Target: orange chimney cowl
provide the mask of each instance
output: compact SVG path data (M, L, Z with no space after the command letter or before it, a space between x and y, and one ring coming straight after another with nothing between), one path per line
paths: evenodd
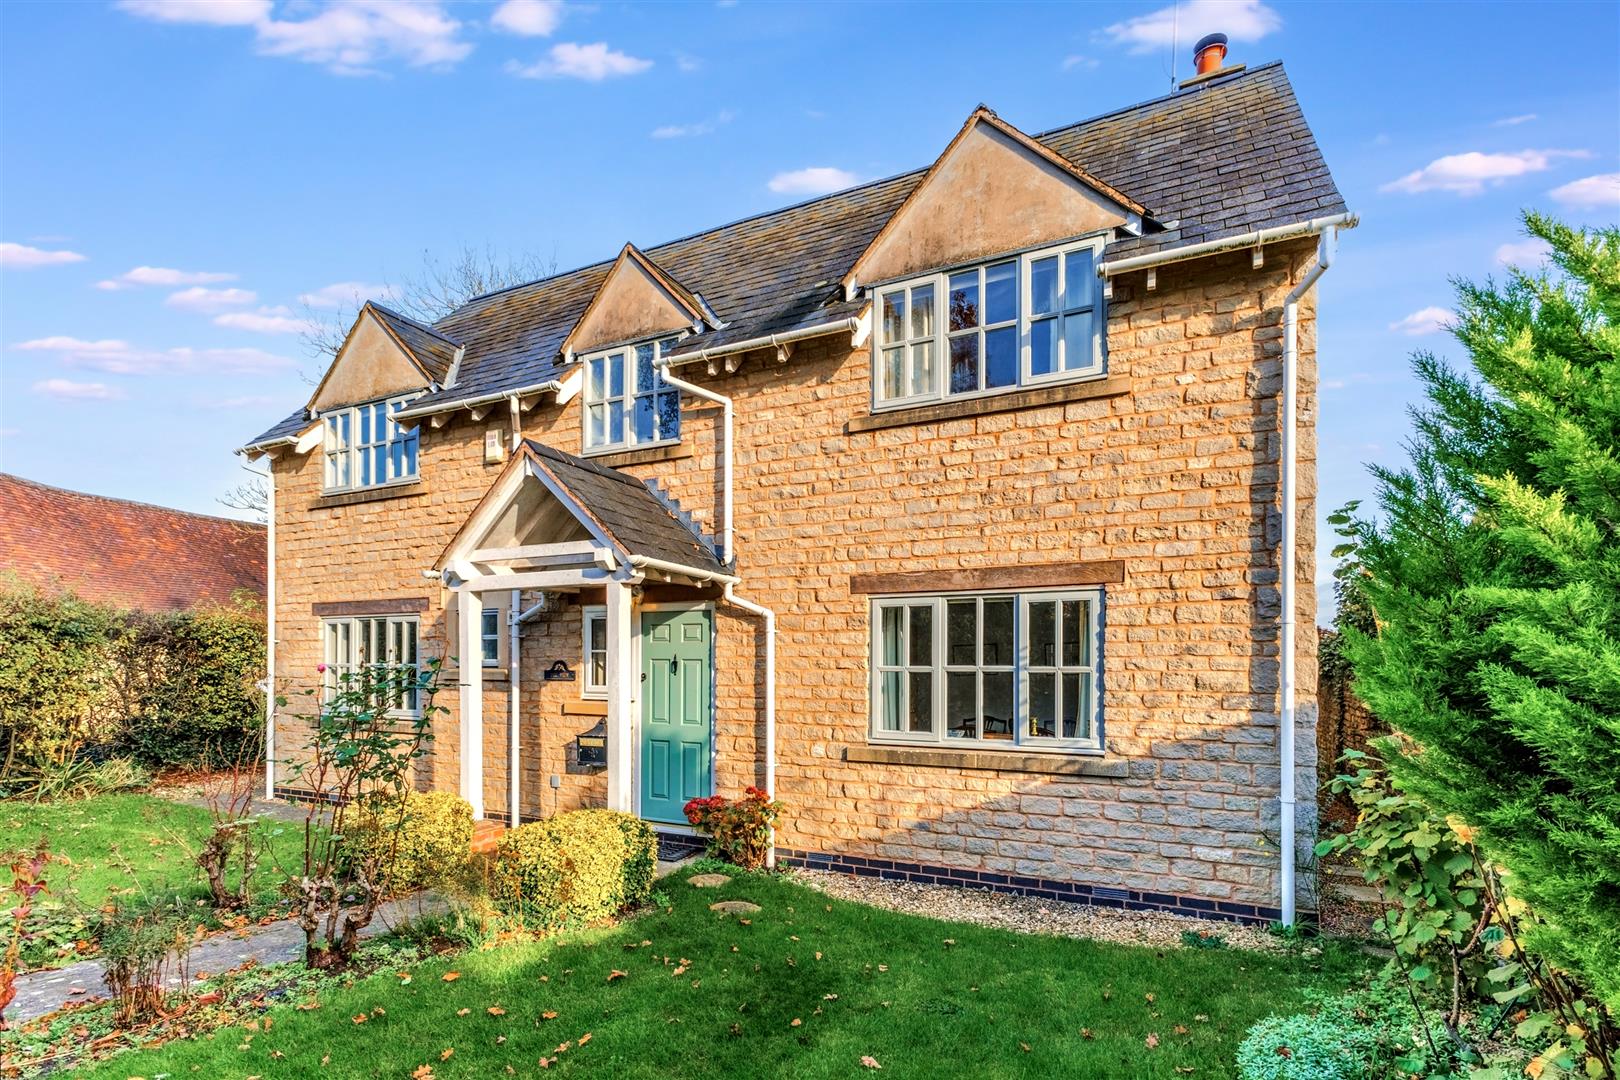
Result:
M1228 36L1222 33L1212 33L1200 39L1194 46L1194 53L1196 76L1204 76L1220 70L1227 54Z

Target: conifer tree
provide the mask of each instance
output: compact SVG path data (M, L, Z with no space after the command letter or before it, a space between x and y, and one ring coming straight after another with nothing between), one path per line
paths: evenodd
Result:
M1571 973L1620 1015L1620 229L1579 230L1527 213L1526 230L1550 244L1552 268L1530 273L1513 270L1505 282L1454 282L1458 300L1452 333L1467 352L1470 370L1455 368L1424 352L1413 358L1425 394L1404 470L1376 469L1378 520L1357 520L1349 529L1377 625L1347 634L1357 693L1397 734L1388 747L1391 772L1408 793L1472 826L1489 856L1508 871L1507 887L1545 920L1530 945L1551 963Z

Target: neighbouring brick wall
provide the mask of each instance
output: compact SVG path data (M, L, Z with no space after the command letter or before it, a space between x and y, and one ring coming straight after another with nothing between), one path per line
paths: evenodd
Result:
M1312 250L1299 244L1269 248L1263 270L1251 270L1248 252L1162 268L1151 294L1138 273L1119 280L1108 313L1109 375L1131 380L1124 395L846 435L845 422L870 412L869 353L842 336L802 343L786 365L752 354L734 375L707 376L699 364L681 373L736 399L736 542L743 595L778 612L778 794L789 806L779 842L786 848L1264 906L1277 904L1278 409L1283 298ZM989 567L1123 559L1124 582L1106 586L1103 695L1107 760L1125 763L1124 777L1063 777L958 768L846 763L844 751L868 743L868 597L850 593L850 576L877 570ZM277 462L280 677L313 671L320 649L312 601L429 595L423 624L442 634L442 591L421 577L499 470L482 464L483 424L461 415L441 429L422 429L423 496L311 511L319 490L318 455ZM723 606L716 612L717 789L725 794L762 779L762 644L757 620ZM606 779L563 773L564 746L595 719L561 712L580 685L533 680L523 685L525 815L602 801ZM1309 298L1301 310L1298 625L1314 626L1315 318ZM657 481L712 532L721 485L714 462L719 409L689 402L682 424L693 457L625 470ZM1299 636L1299 851L1308 851L1314 831L1315 640ZM559 656L580 665L579 606L573 603L525 629L525 668L532 673ZM507 702L504 684L485 689L486 801L491 815L504 810ZM572 453L581 448L578 402L525 414L525 434ZM454 788L456 736L452 712L421 782Z

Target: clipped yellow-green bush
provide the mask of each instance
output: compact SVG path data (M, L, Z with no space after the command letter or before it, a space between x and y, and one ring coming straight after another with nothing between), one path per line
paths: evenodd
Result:
M474 825L471 805L454 793L445 791L411 792L400 794L375 794L367 797L357 809L348 828L347 845L353 859L376 854L385 868L385 880L390 891L430 887L451 879L467 864ZM389 866L390 848L393 858Z
M629 906L644 902L650 894L656 858L656 840L651 827L629 815L602 809L574 810L506 832L499 841L489 876L489 895L497 910L535 926L546 928L590 922L610 917Z

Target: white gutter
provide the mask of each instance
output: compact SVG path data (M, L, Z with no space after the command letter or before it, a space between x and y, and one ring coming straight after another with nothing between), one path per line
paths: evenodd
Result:
M627 561L631 567L638 569L649 569L691 578L700 582L714 582L729 586L740 583L740 578L720 572L703 570L646 556L631 555Z
M520 660L521 624L542 610L544 603L538 603L520 613L521 591L515 589L510 592L508 612L509 624L509 693L510 697L509 718L509 819L511 828L516 828L520 823L521 762L520 716Z
M733 430L734 406L731 398L679 378L671 373L668 363L661 365L664 381L668 384L702 399L721 405L723 410L723 447L721 458L723 482L722 535L721 563L728 566L732 564L734 551L733 508ZM709 354L705 351L696 358L701 359Z
M1281 588L1280 667L1281 712L1279 734L1280 792L1281 922L1288 927L1295 923L1295 837L1296 613L1297 482L1296 477L1297 438L1296 423L1298 366L1298 303L1330 267L1336 252L1337 226L1330 225L1321 230L1316 261L1285 297L1284 318L1283 376L1280 424L1282 469L1281 490L1282 509L1280 571Z
M776 758L776 617L772 609L737 596L734 591L741 579L735 576L713 575L712 579L724 582L724 600L763 619L766 639L765 652L765 790L769 799L775 796ZM723 450L721 456L723 480L723 504L722 563L734 567L733 448L734 406L731 398L673 376L665 363L662 368L665 382L699 398L720 404L723 410ZM767 852L767 866L775 867L775 836L773 828ZM632 565L647 565L654 561L632 556ZM852 319L847 321L852 331L859 321Z
M682 365L699 362L712 358L772 347L810 338L825 336L842 331L854 332L860 325L860 319L856 317L847 317L836 321L794 330L748 339L731 344L676 355L662 362L668 380L668 367L675 365ZM691 388L700 396L714 398L704 392Z
M392 415L396 419L414 419L481 405L496 403L513 396L523 397L539 393L561 391L564 384L556 379L547 382L524 387L506 389L468 398L459 398L453 401L422 406L414 409L402 409Z
M1257 230L1226 238L1171 248L1152 253L1099 263L1097 267L1098 276L1108 278L1132 270L1192 259L1225 251L1259 246L1310 235L1319 235L1336 228L1353 228L1359 222L1355 214L1346 212L1300 222Z

